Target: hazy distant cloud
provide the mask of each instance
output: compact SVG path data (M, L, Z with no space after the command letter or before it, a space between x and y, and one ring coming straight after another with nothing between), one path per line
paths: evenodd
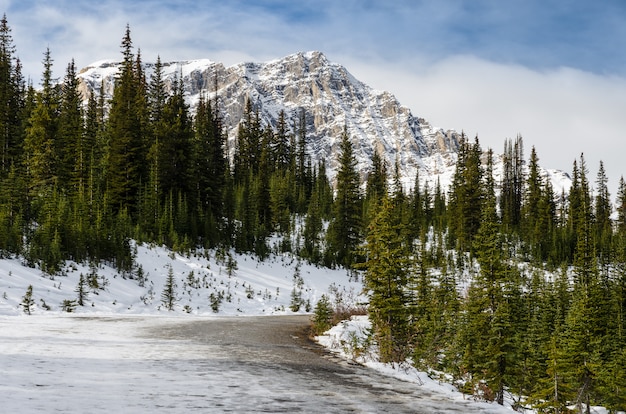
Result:
M478 134L482 147L492 147L497 153L502 152L505 139L522 135L526 146L526 157L530 152L530 147L534 145L544 166L570 171L574 160L584 153L593 184L600 160L603 161L610 180L613 193L620 176L626 174L623 158L626 153L626 140L622 139L626 126L624 111L626 107L626 78L614 76L603 76L569 68L534 70L518 65L498 64L468 56L454 56L432 65L415 64L405 67L381 64L372 66L354 60L348 66L356 77L369 77L371 85L381 89L392 90L402 103L410 107L415 115L423 117L439 127L463 130L471 138Z

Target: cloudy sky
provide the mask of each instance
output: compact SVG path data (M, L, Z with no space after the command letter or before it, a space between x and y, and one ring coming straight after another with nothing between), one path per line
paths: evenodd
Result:
M391 91L415 114L442 128L463 130L472 137L478 135L482 146L502 151L504 139L523 135L527 157L534 145L544 166L570 171L574 160L583 152L593 183L601 159L608 173L613 196L619 177L626 174L626 2L621 0L396 0L392 1L348 0L205 0L201 1L139 0L0 0L0 10L6 13L17 50L28 76L38 84L43 53L48 46L55 62L55 75L62 78L66 65L73 58L79 68L97 60L120 57L120 41L129 23L134 45L139 48L145 61L155 60L159 54L163 61L206 58L229 65L245 61L266 61L300 51L319 50L373 88Z

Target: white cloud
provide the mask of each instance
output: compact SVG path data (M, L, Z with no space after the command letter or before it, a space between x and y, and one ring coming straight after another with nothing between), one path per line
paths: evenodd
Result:
M618 77L606 77L568 68L540 72L519 66L498 64L466 56L455 56L431 65L412 62L399 67L352 61L348 66L352 73L374 87L391 91L416 115L423 117L439 127L462 130L472 139L477 133L483 148L491 147L497 152L503 151L504 138L514 138L519 134L523 135L527 158L533 145L536 149L542 165L570 172L574 161L583 153L589 170L590 181L594 183L600 160L604 162L613 192L621 175L626 175L623 158L626 154L626 140L622 136L626 130L626 117L622 114L626 104L626 79Z

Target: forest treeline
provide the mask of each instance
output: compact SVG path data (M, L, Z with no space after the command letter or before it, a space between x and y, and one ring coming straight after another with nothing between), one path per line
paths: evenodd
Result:
M364 278L375 339L382 361L399 362L409 358L419 367L452 376L466 392L503 404L505 394L521 396L514 404L534 407L543 412L559 412L594 404L624 411L626 401L626 183L621 178L615 204L610 197L602 164L593 186L583 155L574 162L570 193L555 193L549 180L542 176L534 147L526 162L521 137L505 142L502 179L495 183L492 154L462 135L453 184L445 193L438 183L424 184L418 175L410 192L400 184L400 165L388 166L376 152L365 184L361 180L347 130L341 135L336 182L331 187L324 162L314 165L307 154L306 113L280 114L276 126L262 124L258 109L248 100L233 148L229 149L219 110L219 96L201 97L194 114L186 103L182 79L175 79L170 90L166 87L159 58L150 79L145 76L140 53L134 51L128 26L121 42L122 60L110 101L94 92L84 105L73 61L60 81L53 78L51 51L44 52L41 86L37 89L24 81L6 17L0 23L0 255L20 258L50 274L58 273L66 260L98 264L106 261L132 278L135 269L131 241L164 244L180 252L198 248L229 249L252 253L263 259L271 253L291 252L319 266L342 267Z

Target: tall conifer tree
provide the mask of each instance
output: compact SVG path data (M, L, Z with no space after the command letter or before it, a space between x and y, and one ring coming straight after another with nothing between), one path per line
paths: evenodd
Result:
M111 207L116 211L128 208L131 212L136 209L139 187L142 180L141 171L145 164L144 138L143 133L143 112L141 106L143 89L139 81L143 76L137 73L137 68L132 49L132 42L128 25L122 41L123 60L121 64L120 72L117 77L108 120L109 146L107 168L107 199Z
M356 161L354 157L352 144L348 136L346 127L341 137L339 159L339 168L337 172L336 195L332 209L333 213L327 234L327 253L331 258L331 262L347 268L351 267L355 259L355 251L358 244L361 232L361 214L359 182L359 177L356 167Z
M60 161L58 155L57 141L59 104L59 92L52 77L52 57L48 48L44 55L44 70L42 80L42 89L37 94L36 105L30 117L26 133L24 145L26 166L29 178L31 192L35 195L39 195L57 184Z
M407 294L407 287L410 276L411 266L409 260L410 250L406 244L401 223L395 213L395 208L389 197L385 196L382 202L379 212L371 222L366 241L365 286L369 295L369 313L375 338L378 344L381 362L402 362L408 357L410 338L409 313L409 298Z

